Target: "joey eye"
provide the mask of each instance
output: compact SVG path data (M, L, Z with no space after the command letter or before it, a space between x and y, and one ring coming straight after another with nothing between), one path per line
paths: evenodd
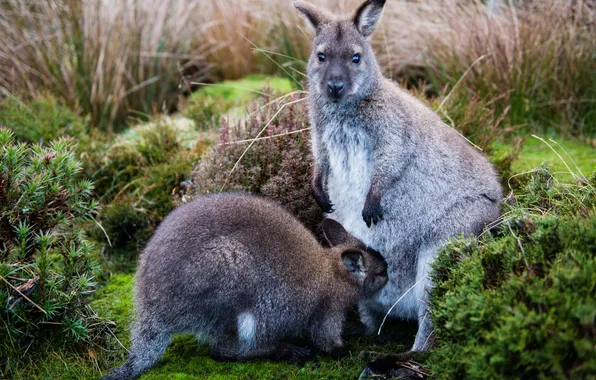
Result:
M326 58L324 54L322 53L318 53L318 61L321 63L325 62Z
M352 57L352 63L356 64L360 64L361 58L360 54L354 54Z

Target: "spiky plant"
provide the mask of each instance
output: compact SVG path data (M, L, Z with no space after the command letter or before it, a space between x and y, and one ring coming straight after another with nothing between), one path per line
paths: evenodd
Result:
M98 205L92 197L93 183L80 177L82 165L75 157L73 140L61 139L52 142L46 146L15 143L13 133L6 129L0 129L0 324L0 375L15 366L18 361L47 341L62 344L91 341L101 324L96 315L87 305L87 297L93 293L98 266L92 258L93 247L80 232L78 224L92 216Z

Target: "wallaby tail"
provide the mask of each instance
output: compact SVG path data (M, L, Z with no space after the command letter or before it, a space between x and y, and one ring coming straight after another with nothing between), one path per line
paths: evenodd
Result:
M123 365L117 368L102 378L101 380L127 380L136 379L154 365L163 355L170 342L170 335L168 332L160 331L150 327L144 327L140 324L137 324L137 328L133 330L133 341L130 353L128 358Z

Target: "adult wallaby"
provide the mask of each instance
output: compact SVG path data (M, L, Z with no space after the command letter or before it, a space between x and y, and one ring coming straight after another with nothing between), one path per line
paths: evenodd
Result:
M174 333L192 333L208 339L214 358L244 360L261 357L285 360L297 360L311 352L279 341L308 332L316 348L334 355L345 353L341 336L346 309L360 300L373 295L387 283L387 266L381 255L350 236L338 222L329 220L323 222L323 230L332 248L324 248L299 221L280 206L262 198L241 193L232 193L201 197L173 211L160 225L141 256L136 275L135 294L136 319L132 331L132 347L127 361L103 379L128 379L137 377L160 359Z
M438 249L450 238L458 234L477 234L499 217L502 191L496 172L483 156L454 130L444 124L438 115L414 97L383 76L371 47L369 39L381 17L385 0L367 0L350 16L335 15L305 2L294 2L295 6L315 29L312 53L308 63L309 101L312 134L312 147L315 159L313 185L314 197L325 212L344 226L349 233L382 254L388 262L389 282L374 299L361 302L358 309L369 333L377 331L381 317L399 300L390 316L418 320L419 327L412 350L421 351L427 349L432 328L427 312L428 290L431 284L427 274Z

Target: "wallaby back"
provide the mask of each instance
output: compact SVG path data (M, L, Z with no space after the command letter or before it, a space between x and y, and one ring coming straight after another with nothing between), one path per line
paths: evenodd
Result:
M265 356L280 359L295 359L307 351L280 344L280 340L309 332L316 346L329 353L342 347L341 334L345 311L349 305L375 293L387 282L386 263L381 256L350 236L337 222L327 221L323 228L339 246L332 248L324 248L301 223L279 205L259 197L237 193L212 195L199 198L175 210L162 222L141 256L136 276L135 293L136 320L133 329L133 343L128 361L106 378L111 379L135 377L159 360L168 344L171 334L184 332L207 338L214 356L223 359L243 360Z

